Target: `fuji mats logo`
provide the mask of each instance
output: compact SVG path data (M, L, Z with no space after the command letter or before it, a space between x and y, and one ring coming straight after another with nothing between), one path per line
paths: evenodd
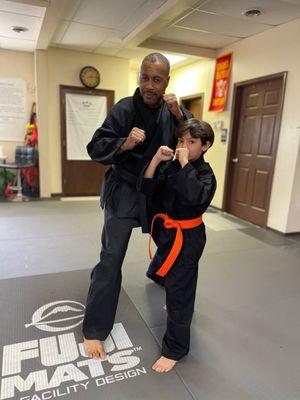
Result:
M88 358L84 352L83 343L77 342L74 332L70 332L28 341L11 344L3 346L0 396L0 400L10 399L27 400L46 400L70 395L82 391L89 391L88 396L92 399L94 394L95 398L99 398L99 388L103 386L139 376L147 373L146 368L138 366L141 360L135 353L142 350L141 346L134 347L122 323L114 323L112 331L103 344L108 356L106 360L97 360ZM61 300L45 304L33 313L31 322L25 323L25 328L34 327L45 332L61 332L73 329L82 323L85 306L78 302L69 300ZM32 365L40 364L40 369L31 371Z
M53 332L65 331L76 327L82 323L84 315L85 306L79 302L68 300L62 300L49 303L41 307L32 315L32 319L31 323L25 324L25 328L32 326L44 331ZM71 313L73 315L66 317L59 316L67 313Z

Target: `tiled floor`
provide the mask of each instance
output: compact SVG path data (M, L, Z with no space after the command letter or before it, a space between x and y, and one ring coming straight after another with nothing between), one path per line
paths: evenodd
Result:
M299 316L300 298L300 235L287 237L273 232L264 230L225 214L213 211L205 215L208 242L200 264L197 299L192 327L192 339L190 355L176 366L176 374L192 399L207 400L300 400L300 348L299 344L300 320ZM80 202L43 201L23 204L0 203L0 279L89 269L97 262L101 228L103 217L96 201ZM147 236L134 229L123 268L123 287L154 337L160 342L164 329L166 314L162 307L164 303L164 290L146 279L145 272L147 265ZM158 386L161 378L158 374L157 379Z

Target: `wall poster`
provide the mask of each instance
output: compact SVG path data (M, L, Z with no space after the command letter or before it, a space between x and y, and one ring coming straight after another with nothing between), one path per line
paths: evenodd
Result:
M66 126L67 160L91 160L86 150L86 145L91 141L91 136L99 126L101 126L107 114L107 100L106 96L97 96L66 93Z
M211 100L210 104L209 111L215 111L219 112L224 110L226 104L228 89L230 73L231 63L232 57L232 53L216 58L216 62L213 86Z
M21 78L8 78L0 77L0 140L5 141L23 141L26 131L26 121L27 99L27 85L25 80Z

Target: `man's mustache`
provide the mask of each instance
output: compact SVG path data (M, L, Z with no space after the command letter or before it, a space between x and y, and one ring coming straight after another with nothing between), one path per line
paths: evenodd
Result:
M157 93L153 91L144 91L144 95L145 94L157 95Z

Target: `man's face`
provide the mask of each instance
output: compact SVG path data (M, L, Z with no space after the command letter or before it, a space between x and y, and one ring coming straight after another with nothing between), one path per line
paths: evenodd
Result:
M151 108L158 107L161 101L162 97L165 92L166 87L168 86L169 78L166 73L164 63L158 62L149 62L147 61L142 64L140 74L140 92L143 99L145 103Z

